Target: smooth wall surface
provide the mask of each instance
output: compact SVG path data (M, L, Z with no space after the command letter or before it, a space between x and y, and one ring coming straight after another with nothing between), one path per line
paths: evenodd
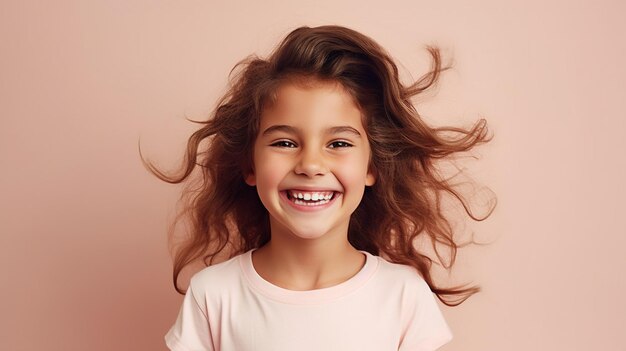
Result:
M225 86L229 69L250 53L265 55L286 33L300 25L341 24L361 31L381 43L399 62L406 81L425 72L429 64L424 45L437 43L456 66L443 77L438 93L417 100L419 110L433 123L468 125L481 116L487 118L495 139L475 152L481 159L465 165L473 178L497 193L499 204L491 218L481 224L466 220L465 226L493 244L461 251L456 281L479 283L484 290L457 308L441 307L456 337L442 351L541 350L624 350L624 342L618 338L626 324L625 231L623 227L626 167L625 62L626 44L622 1L377 1L269 1L227 2L207 1L4 1L0 3L0 261L0 350L165 350L163 336L175 319L182 297L173 291L166 233L180 189L158 181L143 168L138 155L139 139L145 155L165 167L176 167L193 126L183 118L205 118Z

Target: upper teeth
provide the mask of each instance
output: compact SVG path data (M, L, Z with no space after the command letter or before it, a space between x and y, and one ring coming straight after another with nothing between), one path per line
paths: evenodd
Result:
M311 201L328 200L333 196L333 192L332 191L328 192L302 192L290 190L289 192L290 194L293 198L302 199L307 201Z

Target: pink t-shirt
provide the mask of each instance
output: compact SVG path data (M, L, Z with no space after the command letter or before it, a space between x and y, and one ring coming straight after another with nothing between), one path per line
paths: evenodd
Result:
M181 351L211 350L220 351L295 351L322 350L397 351L434 351L451 340L452 335L427 284L412 267L392 263L364 251L366 263L356 275L344 282L328 288L305 291L288 290L272 284L261 277L253 268L251 250L224 262L208 267L193 276L176 321L164 338L170 350Z

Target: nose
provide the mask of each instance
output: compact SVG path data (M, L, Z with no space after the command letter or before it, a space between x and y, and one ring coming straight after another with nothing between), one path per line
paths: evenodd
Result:
M309 177L313 177L319 175L325 175L328 171L324 158L320 151L310 148L307 149L303 149L294 170L295 173L301 175L305 175Z

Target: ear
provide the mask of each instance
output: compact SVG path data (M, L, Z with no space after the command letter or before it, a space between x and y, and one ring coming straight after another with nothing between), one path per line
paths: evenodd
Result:
M255 172L251 172L246 175L245 178L245 182L250 186L256 186L256 177L254 173Z
M371 168L370 168L366 176L365 183L366 186L371 186L375 184L377 176L376 172Z

